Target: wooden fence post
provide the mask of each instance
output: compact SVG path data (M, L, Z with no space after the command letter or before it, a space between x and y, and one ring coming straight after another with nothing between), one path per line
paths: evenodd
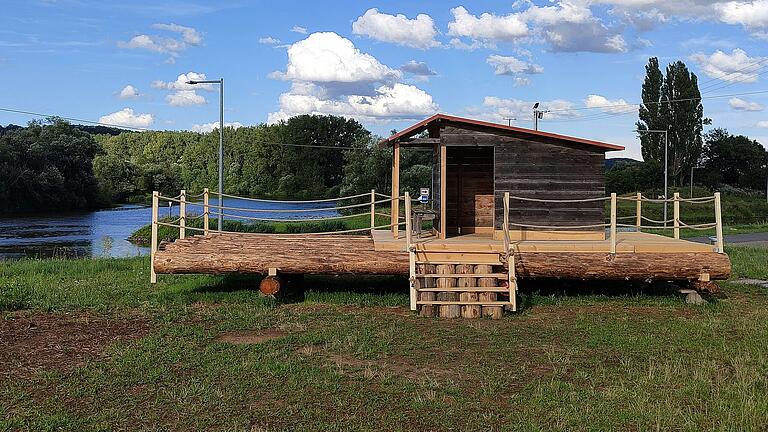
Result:
M617 202L617 197L616 193L611 193L611 203L610 226L610 254L616 254L617 228L617 210L616 206Z
M724 245L722 227L721 199L721 198L719 191L714 194L716 233L716 252L720 253L724 253Z
M157 282L157 276L154 267L154 260L158 242L158 220L159 194L157 191L153 191L152 196L152 223L151 227L150 264L150 282L153 284Z
M372 189L370 199L371 199L370 210L370 221L371 233L373 236L373 230L375 226L375 202L376 198L374 189Z
M209 216L210 212L209 207L209 189L204 187L203 194L203 207L204 205L203 223L204 235L208 236L209 232Z
M637 232L641 232L642 219L642 193L638 192L636 195L636 230Z
M406 232L406 249L409 254L409 281L410 303L410 309L414 311L417 310L417 305L418 295L415 283L416 266L415 259L415 251L413 250L412 239L411 201L409 193L405 191L405 212L406 224L405 228Z
M179 238L184 240L186 232L186 191L181 189L180 196L180 202L179 233Z
M674 238L679 240L680 236L680 194L676 191L673 196L674 197L673 208L673 219L674 217L673 224Z
M509 192L505 192L503 198L503 223L504 245L505 253L509 253L510 249L509 221L509 208L510 196Z

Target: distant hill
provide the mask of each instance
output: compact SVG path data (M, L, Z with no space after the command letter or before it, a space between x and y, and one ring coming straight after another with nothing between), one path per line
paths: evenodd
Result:
M605 160L605 170L610 170L617 163L625 163L629 164L640 163L641 161L629 158L609 158Z

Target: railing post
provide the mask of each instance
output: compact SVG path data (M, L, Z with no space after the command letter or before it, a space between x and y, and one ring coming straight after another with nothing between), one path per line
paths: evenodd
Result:
M204 187L203 194L203 207L204 205L203 223L204 235L208 236L209 232L209 217L210 213L209 206L209 189Z
M642 193L638 192L637 191L636 198L636 230L637 232L641 232L642 219Z
M680 236L680 194L676 191L673 196L674 197L673 208L673 224L674 238L679 240Z
M376 198L374 189L371 190L370 201L370 223L371 233L373 236L373 230L375 226L375 202Z
M617 202L617 197L616 193L611 193L611 203L610 226L610 254L616 254L617 230L617 210L616 206Z
M505 253L509 253L510 249L509 221L509 211L510 193L505 191L503 198L503 225L504 243L504 247Z
M153 284L157 282L157 276L154 267L154 262L158 241L158 220L159 194L157 191L153 191L152 196L152 214L151 233L150 256L150 282Z
M405 226L406 234L406 249L409 255L409 277L410 309L414 311L417 310L417 299L418 295L415 284L416 264L415 262L416 258L412 243L412 231L411 202L409 193L405 192L405 208L406 228Z
M716 252L720 253L724 253L724 247L722 227L721 200L720 192L716 192L714 195L715 212L716 232Z
M179 224L179 238L184 240L186 232L186 191L181 189L180 196L180 208L179 213L180 211Z

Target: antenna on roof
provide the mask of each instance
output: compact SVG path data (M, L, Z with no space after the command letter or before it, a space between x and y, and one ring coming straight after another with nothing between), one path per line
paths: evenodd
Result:
M503 120L507 120L508 122L508 126L512 127L511 126L511 121L515 121L518 119L514 117L504 117Z
M533 107L534 121L534 130L538 130L538 121L543 118L543 114L550 112L549 110L539 110L540 102L536 102Z

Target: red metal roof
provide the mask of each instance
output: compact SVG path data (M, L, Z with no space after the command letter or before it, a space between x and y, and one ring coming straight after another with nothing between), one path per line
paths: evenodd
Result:
M382 141L380 144L385 145L390 144L399 139L405 137L409 137L426 130L429 124L438 121L445 121L453 123L461 123L469 125L485 127L501 131L511 132L525 136L536 137L542 137L598 147L609 151L618 150L625 150L623 146L581 138L517 127L448 115L438 113L397 133Z

